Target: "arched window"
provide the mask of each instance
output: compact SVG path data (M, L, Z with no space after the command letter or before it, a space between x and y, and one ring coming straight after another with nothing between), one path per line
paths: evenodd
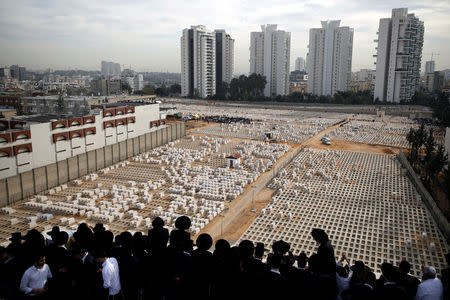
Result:
M24 134L21 134L17 136L16 139L17 140L29 139L28 138L28 136Z

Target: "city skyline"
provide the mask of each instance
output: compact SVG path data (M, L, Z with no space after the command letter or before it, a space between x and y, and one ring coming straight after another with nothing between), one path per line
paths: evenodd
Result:
M138 71L159 71L180 72L179 47L179 37L183 29L194 24L204 25L210 28L225 29L235 40L235 74L248 74L250 32L257 30L261 24L275 24L287 31L291 32L291 64L290 69L294 71L295 57L306 57L309 28L317 27L318 21L340 19L348 26L355 29L352 70L375 68L373 55L379 18L389 18L392 8L407 7L424 21L426 27L422 64L429 60L431 52L441 53L434 57L437 70L450 68L450 58L445 51L450 45L450 37L447 33L450 23L447 16L450 11L450 3L446 1L429 1L425 4L419 1L383 1L362 3L358 1L307 1L301 3L297 1L283 0L276 3L268 1L230 1L226 2L196 1L192 4L173 0L166 3L154 3L146 1L137 1L125 3L115 1L91 3L86 1L69 2L61 1L48 1L42 2L30 1L4 2L0 4L1 27L0 38L0 65L20 64L30 69L76 69L99 70L101 60L114 61ZM209 7L208 14L198 13Z

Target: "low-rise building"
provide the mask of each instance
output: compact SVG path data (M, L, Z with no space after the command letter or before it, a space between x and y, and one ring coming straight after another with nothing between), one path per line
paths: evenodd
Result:
M67 115L60 117L53 115L40 115L16 117L5 119L0 119L0 179L8 177L66 159L80 154L142 135L155 130L159 127L165 125L165 120L160 120L159 104L135 103L100 104L86 115Z

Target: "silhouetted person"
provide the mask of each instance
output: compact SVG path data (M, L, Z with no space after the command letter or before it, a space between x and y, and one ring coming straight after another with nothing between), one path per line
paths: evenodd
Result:
M208 251L211 248L213 241L210 235L205 233L199 235L196 241L197 249L191 252L192 260L193 276L191 279L191 285L192 283L196 299L208 299L210 296L211 283L212 275L212 269L213 265L212 260L212 253Z
M408 274L410 272L411 266L406 260L400 262L398 269L398 277L397 281L398 285L404 288L406 292L409 299L413 299L415 297L417 290L417 288L420 283L420 282L417 278L413 276Z
M445 269L441 270L441 275L442 279L441 280L443 285L444 291L444 299L450 299L450 250L445 256L446 261L447 265Z
M150 251L160 251L164 250L167 246L167 245L169 238L169 234L168 230L164 227L164 222L160 217L156 217L152 222L152 227L153 228L148 231L148 235L149 245Z
M320 296L324 299L333 299L337 296L336 277L335 272L336 268L336 264L335 259L334 250L329 239L327 234L321 229L313 229L311 233L313 238L319 245L317 252L317 256L314 258L315 264L314 268L315 273L315 279L322 288L319 292L320 292Z
M10 300L17 299L19 295L18 293L19 289L20 282L22 274L20 273L20 269L19 265L15 256L16 255L15 244L10 244L7 248L2 251L0 262L0 298L5 298L3 299Z
M71 280L72 280L70 271L70 267L72 263L72 257L68 250L66 246L69 237L67 232L62 231L53 234L52 238L54 243L49 251L48 256L48 264L51 270L53 277L53 285L51 290L52 294L56 299L61 298L67 298L71 296L71 294L68 295L68 291L70 291L72 283Z
M168 293L167 298L170 299L190 298L192 290L189 285L192 267L192 258L190 252L192 248L192 241L189 232L187 232L191 224L191 222L189 218L185 216L180 216L175 222L176 229L170 233L170 244L168 248L168 262L169 272Z
M103 288L103 281L101 272L98 272L99 268L94 256L81 246L84 246L75 242L71 248L71 252L74 258L72 278L76 287L73 289L74 299L98 299L104 295Z
M398 276L396 267L389 263L383 263L381 266L382 273L383 279L382 277L383 282L379 282L377 286L377 298L385 300L398 300L407 299L407 294L404 288L401 287L396 283Z
M264 299L285 299L288 295L287 283L286 278L283 277L280 272L281 263L282 259L282 254L276 253L270 256L269 256L267 260L267 264L269 265L270 269L266 276L265 288L263 289L264 295Z
M227 296L230 290L228 282L232 282L236 279L233 278L232 267L229 263L231 253L231 249L230 245L227 240L222 239L218 239L215 244L215 249L213 253L213 265L212 286L211 295L213 299L229 299Z

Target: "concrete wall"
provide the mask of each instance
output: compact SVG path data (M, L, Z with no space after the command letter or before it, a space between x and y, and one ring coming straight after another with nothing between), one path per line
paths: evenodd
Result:
M6 180L7 179L4 179L0 180L0 207L6 206L8 202L7 182Z
M185 136L185 127L183 122L179 122L155 129L155 131L140 135L121 142L110 145L58 161L59 162L36 168L26 172L0 180L0 207L6 206L56 186L75 179L82 176L149 150L178 138Z
M421 197L421 199L430 212L434 220L440 229L446 239L447 243L450 243L450 224L439 208L434 200L422 183L420 179L414 171L404 154L400 151L398 157L401 163L406 170L409 177Z

